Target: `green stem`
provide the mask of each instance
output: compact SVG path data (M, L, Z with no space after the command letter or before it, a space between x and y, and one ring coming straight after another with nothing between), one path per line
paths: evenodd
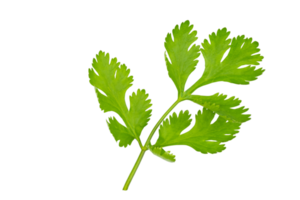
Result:
M123 188L123 190L126 190L124 191L128 190L128 188L137 170L144 155L146 151L147 150L142 150L139 155L138 159L137 159L135 164L131 171L131 173L129 175Z
M174 108L178 103L182 101L183 100L179 99L177 101L173 103L171 107L166 111L156 124L152 130L145 144L140 153L138 158L137 158L136 162L131 171L127 179L123 188L123 190L127 190L138 168L143 157L145 153L148 148L148 144L149 145L152 138L155 132L161 123L165 118Z

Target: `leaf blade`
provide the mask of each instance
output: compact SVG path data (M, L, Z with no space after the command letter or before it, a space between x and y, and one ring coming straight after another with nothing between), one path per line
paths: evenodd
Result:
M189 132L182 134L180 139L178 140L178 144L185 145L189 146L198 151L205 154L210 153L214 154L215 153L221 152L226 149L224 144L221 142L226 142L234 138L236 133L238 133L237 129L239 129L240 125L239 123L226 122L225 118L218 117L217 121L212 124L210 123L214 117L215 113L209 110L204 108L201 114L200 110L196 116L196 122L193 128Z
M130 74L129 68L125 64L121 64L116 58L112 58L109 52L99 51L93 60L92 67L88 69L88 77L92 85L94 85L97 89L98 102L101 110L106 113L114 113L118 115L123 118L128 112L128 108L126 105L126 99L128 99L128 93L132 92L133 86L133 78Z
M166 161L170 162L174 162L176 161L175 156L176 155L174 155L169 151L165 151L163 148L150 145L149 148L152 153L157 156L161 158Z
M238 106L239 106L241 102L242 101L234 97L234 96L227 99L227 95L216 93L216 94L210 96L192 95L188 95L187 99L212 111L217 113L217 114L225 119L235 123L242 123L247 121L250 120L250 114L244 114L248 109L241 107L234 109L232 108Z
M128 118L129 122L134 128L135 134L138 136L140 136L143 129L148 123L150 119L151 114L152 110L148 108L150 108L152 104L150 102L152 101L149 99L147 99L149 95L147 94L145 90L141 90L139 88L135 94L134 91L131 97L130 95L130 109L128 114Z
M171 115L170 116L168 120L168 118L164 120L164 121L161 125L159 131L159 137L155 145L158 146L165 146L165 141L172 140L172 138L176 137L185 129L190 125L192 120L190 119L190 115L191 116L187 110L185 112L181 111L177 117L177 114L175 112Z
M209 35L209 41L205 39L200 50L205 60L205 68L204 72L202 76L192 87L188 89L187 93L190 94L198 88L205 85L212 83L221 81L230 83L247 85L252 81L256 80L265 70L257 67L263 59L263 56L257 53L261 50L258 47L258 42L252 40L252 38L245 38L244 35L236 37L232 39L228 39L230 32L225 28L217 30L217 33L213 32L213 33ZM222 60L225 53L229 49L228 55ZM249 65L246 67L240 68L245 65Z
M135 138L133 134L128 130L128 128L119 123L115 117L110 117L107 122L109 129L116 141L116 142L119 141L119 146L122 147L127 147L129 144L130 146L132 142Z
M165 59L169 76L173 81L178 91L178 96L182 96L184 91L185 84L190 74L194 71L196 66L198 62L197 58L199 57L200 53L200 46L195 45L191 46L197 39L196 35L198 31L192 31L193 27L188 20L182 23L179 28L178 24L172 31L174 39L172 39L172 35L168 32L165 42L165 48L166 50L165 55Z
M203 107L203 113L199 110L196 116L196 122L192 129L186 133L180 134L172 132L168 132L168 134L173 136L165 137L160 134L157 141L162 140L161 142L157 142L154 146L161 147L177 145L184 145L189 146L198 151L205 154L210 153L215 153L222 152L225 148L225 144L221 144L230 140L234 138L240 127L240 123L227 122L224 118L220 117L212 124L211 123L214 117L215 113ZM186 123L189 119L185 117L185 121L177 121L177 123ZM170 124L171 126L176 124Z

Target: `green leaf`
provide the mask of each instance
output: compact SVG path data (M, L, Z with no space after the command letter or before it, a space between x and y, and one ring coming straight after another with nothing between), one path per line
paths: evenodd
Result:
M130 74L129 68L125 64L121 64L116 58L112 58L109 52L98 51L100 52L93 58L92 67L88 69L88 77L92 85L96 86L99 105L101 110L105 113L115 113L123 119L128 112L128 108L126 102L128 99L128 95L133 89L133 78Z
M165 120L164 121L160 127L159 132L159 137L155 145L158 146L162 147L165 146L165 142L167 141L171 141L173 138L177 138L183 130L187 128L191 123L190 115L188 111L183 112L182 110L177 117L177 113L176 115L175 111L172 115L171 114L169 120L168 118Z
M216 93L215 95L209 96L191 95L186 98L212 111L217 113L220 116L232 122L237 123L242 123L247 121L250 120L250 114L242 114L248 110L243 107L235 108L237 109L231 109L234 107L239 106L241 102L242 101L237 98L233 97L226 99L227 95Z
M172 121L170 116L170 122L166 120L164 121L163 125L161 125L159 133L159 137L155 145L155 146L160 147L170 146L177 145L186 145L191 147L197 151L205 154L208 153L214 153L221 152L225 149L225 145L221 143L233 139L238 131L240 124L227 121L223 117L219 117L212 125L211 123L215 115L215 113L203 107L203 113L199 110L196 116L196 120L195 124L191 130L181 135L182 130L188 127L190 120L188 116L188 111L180 112L179 117L175 114L172 115ZM173 131L177 129L171 128L174 127L181 127L180 131Z
M198 62L197 58L199 57L200 53L200 46L195 45L191 46L197 39L196 35L197 33L196 31L192 31L193 27L188 20L180 24L180 29L178 25L172 31L174 40L169 32L168 32L165 42L166 53L165 54L165 58L168 72L170 77L173 81L178 91L178 96L182 96L184 90L185 84L189 76L194 70ZM167 57L168 54L169 60Z
M130 124L134 129L136 134L138 137L143 133L146 128L145 126L148 126L148 122L150 122L150 119L152 115L152 104L151 99L148 94L144 88L138 88L137 90L130 95L129 96L129 112L127 117Z
M260 54L257 54L260 50L256 41L252 42L252 38L245 38L244 35L233 38L232 41L228 37L230 33L225 27L223 29L209 35L209 41L205 39L202 45L201 51L205 60L205 70L202 76L195 84L189 92L190 93L201 86L220 81L228 82L238 84L249 84L249 82L257 79L257 76L261 75L264 71L262 68L256 69L256 67L263 58ZM221 61L225 53L229 48L229 53L223 61ZM249 65L242 68L239 68L245 65Z
M101 110L105 113L116 113L124 122L124 123L114 120L111 125L122 123L122 132L124 135L125 144L122 143L122 137L118 133L112 134L117 137L121 138L118 142L119 144L124 146L127 142L131 143L134 139L139 137L146 130L152 114L152 105L151 100L145 89L139 88L134 92L132 92L133 88L133 79L128 67L124 64L122 64L115 58L111 58L109 53L100 51L94 59L91 67L88 72L88 77L92 84L96 86L99 105ZM129 106L125 103L129 101ZM120 128L120 124L116 127ZM124 126L127 130L123 130ZM133 136L131 138L127 135Z
M127 147L127 145L131 145L132 142L135 138L135 136L124 126L117 121L115 117L110 117L108 122L107 123L109 127L109 129L116 141L120 140L119 145L121 147Z
M163 148L150 145L149 144L149 148L152 153L157 156L169 162L174 162L176 161L175 156L175 154L174 156L171 152L170 154L170 151L165 151Z

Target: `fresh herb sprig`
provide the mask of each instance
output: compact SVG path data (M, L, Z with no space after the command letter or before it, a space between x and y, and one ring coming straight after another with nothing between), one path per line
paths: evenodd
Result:
M125 95L128 88L132 86L133 77L129 75L130 71L125 64L120 64L115 57L111 59L109 54L100 51L93 60L92 66L89 70L90 83L94 86L101 109L105 112L112 111L118 114L124 122L125 126L120 123L115 117L108 119L107 123L110 131L120 147L127 147L136 139L141 149L140 154L122 190L127 190L146 151L149 150L154 154L163 159L170 162L175 162L175 156L168 151L164 151L163 147L178 145L187 145L199 152L215 154L226 149L224 143L234 138L243 122L250 120L250 115L244 113L248 110L243 107L233 108L240 105L241 101L234 97L227 98L227 96L219 93L210 96L194 95L194 91L204 85L220 81L246 85L263 73L264 69L255 67L264 59L259 53L258 42L252 41L252 38L247 38L243 35L228 39L230 33L226 28L220 29L215 33L209 34L209 40L204 40L201 47L193 43L197 40L197 33L188 20L173 28L172 35L168 32L165 42L165 57L168 73L178 90L178 98L163 115L158 121L152 130L147 140L143 145L140 139L141 132L151 118L151 103L145 90L139 89L129 97L130 107L128 108L125 102ZM174 113L165 119L177 104L187 99L203 107L195 117L196 123L189 132L181 133L192 123L191 114L187 111L182 111L178 114ZM205 69L203 75L189 88L185 91L185 85L189 76L195 69L201 52L205 61ZM159 136L155 144L151 144L151 139L159 126ZM215 122L211 123L216 113L218 117ZM228 49L228 55L222 59Z

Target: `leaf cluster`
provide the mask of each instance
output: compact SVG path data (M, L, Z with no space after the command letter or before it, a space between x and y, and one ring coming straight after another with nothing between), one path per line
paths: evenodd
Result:
M175 162L175 156L168 151L164 151L163 147L178 145L186 145L204 154L222 152L225 148L224 143L234 138L240 129L240 125L250 119L250 115L245 113L248 109L240 106L241 102L238 98L234 97L227 98L227 95L217 93L209 96L198 95L193 93L199 88L205 85L217 82L229 82L229 83L246 85L255 80L264 72L264 69L257 67L264 58L259 53L258 43L251 38L247 38L243 35L231 38L229 38L230 33L226 28L220 29L209 35L209 39L205 39L201 45L194 44L197 40L197 31L193 27L188 20L178 25L176 25L172 32L167 34L164 45L166 50L165 55L165 61L169 76L177 89L178 94L178 98L174 105L186 100L192 101L202 107L195 116L195 124L189 131L184 132L191 124L192 118L188 111L182 111L178 114L174 113L165 119L163 118L158 122L159 130L159 136L154 145L151 145L150 140L143 146L140 140L140 136L142 131L149 121L151 114L151 104L148 95L145 91L140 89L135 92L129 97L130 103L129 109L125 102L125 96L126 92L133 82L133 77L129 75L130 71L125 64L120 64L115 57L111 59L109 54L101 51L96 56L92 63L93 68L89 69L89 74L90 82L95 88L101 110L105 112L112 111L118 114L124 122L125 126L123 125L114 117L109 118L107 122L109 129L116 141L119 141L119 146L126 147L131 144L134 139L136 139L142 150L148 149L155 155L168 161ZM190 74L195 70L198 60L201 53L205 61L205 68L203 73L195 83L189 88L184 88ZM218 115L217 121L211 123L215 115ZM152 137L157 127L155 127L149 137ZM224 57L227 51L229 53Z

